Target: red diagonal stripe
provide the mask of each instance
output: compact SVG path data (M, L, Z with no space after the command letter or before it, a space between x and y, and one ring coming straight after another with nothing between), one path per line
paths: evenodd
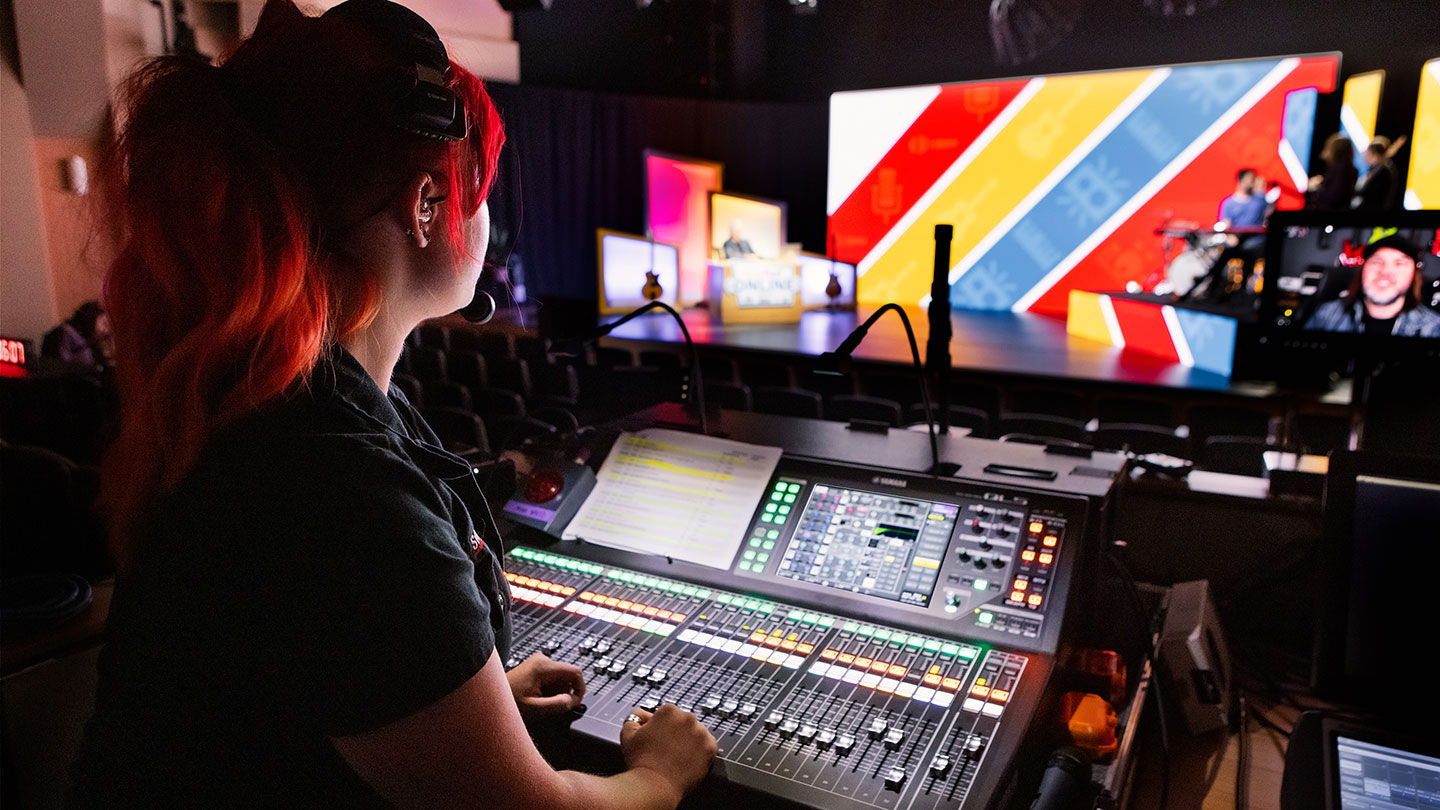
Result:
M1163 316L1161 305L1116 298L1110 299L1127 348L1136 350L1175 362L1179 362L1179 356Z
M1069 290L1111 291L1124 289L1127 281L1145 282L1163 274L1162 241L1153 231L1167 220L1185 220L1208 226L1215 222L1221 200L1233 192L1237 170L1248 165L1282 186L1282 196L1277 208L1296 209L1303 205L1303 192L1295 188L1278 154L1286 94L1299 89L1316 86L1323 92L1334 87L1335 62L1332 56L1306 59L1183 170L1031 306L1029 311L1061 315L1067 311Z
M1016 96L1029 80L1012 80L999 82L974 83L942 87L939 94L830 218L831 240L838 260L853 263L860 261L920 197L924 194Z

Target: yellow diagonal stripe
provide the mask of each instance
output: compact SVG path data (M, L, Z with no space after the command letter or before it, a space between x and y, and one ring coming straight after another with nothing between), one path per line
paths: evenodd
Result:
M865 274L856 290L863 303L916 302L929 292L934 246L934 224L953 223L952 260L964 256L1083 141L1091 132L1149 77L1151 70L1128 70L1111 73L1048 78L1032 99L911 225Z
M1096 293L1072 289L1069 294L1069 304L1066 325L1067 333L1080 337L1107 344L1111 343L1110 331L1101 309L1100 298Z
M1342 98L1342 107L1348 107L1362 128L1366 137L1365 142L1354 143L1356 150L1363 150L1374 136L1380 98L1385 72L1381 70L1354 75L1345 81Z
M1415 122L1406 195L1407 207L1440 208L1440 58L1426 63L1422 72Z

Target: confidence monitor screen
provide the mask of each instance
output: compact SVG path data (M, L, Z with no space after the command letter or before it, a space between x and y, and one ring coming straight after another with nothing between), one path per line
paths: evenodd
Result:
M779 576L922 607L929 606L941 564L959 514L959 506L831 486L815 485L805 506L777 572Z
M1338 783L1331 806L1339 810L1417 810L1440 807L1440 759L1422 754L1338 735L1335 739L1335 758Z
M1265 284L1266 309L1263 318L1269 325L1297 335L1305 332L1407 338L1440 338L1440 212L1373 214L1303 212L1287 215L1277 214L1271 221Z

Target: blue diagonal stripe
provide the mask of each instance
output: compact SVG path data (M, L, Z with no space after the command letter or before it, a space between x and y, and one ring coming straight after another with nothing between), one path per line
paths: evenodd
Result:
M996 243L952 287L951 303L960 308L1007 309L1043 280L1047 274L1262 79L1280 62L1276 60L1250 60L1176 67L1137 107Z

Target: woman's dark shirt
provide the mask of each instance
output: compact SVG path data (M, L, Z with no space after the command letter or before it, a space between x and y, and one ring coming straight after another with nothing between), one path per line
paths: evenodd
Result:
M1328 167L1318 188L1308 195L1306 208L1318 210L1349 210L1359 172L1352 163L1345 162Z
M118 581L101 659L97 705L76 764L71 807L380 807L386 805L342 760L328 738L372 731L436 702L471 678L497 649L503 661L509 649L509 595L498 560L499 540L468 463L440 449L434 435L396 389L385 397L354 358L339 348L317 369L310 389L218 433L180 484L157 504L138 539L136 564Z

